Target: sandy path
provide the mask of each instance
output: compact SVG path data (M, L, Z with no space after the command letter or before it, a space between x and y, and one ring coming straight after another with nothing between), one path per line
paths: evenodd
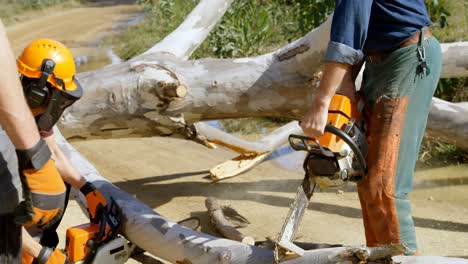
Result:
M111 1L103 2L101 1L99 5L95 5L78 8L69 9L62 12L52 12L45 14L38 12L38 17L34 19L12 25L7 28L7 34L11 42L12 48L17 56L25 46L33 40L39 38L50 38L55 39L64 43L71 48L73 55L78 56L87 51L81 51L82 46L86 46L114 30L119 23L123 23L137 16L141 13L141 9L136 5L128 3L133 1ZM117 3L114 6L110 3Z
M210 167L233 156L231 152L222 149L208 150L200 145L182 140L156 137L156 138L109 140L91 140L72 144L95 165L105 177L167 217L176 221L191 216L199 216L202 221L202 231L212 234L216 234L210 226L204 204L205 196L215 196L223 204L230 204L253 223L242 232L263 240L268 236L276 237L294 195L296 189L302 178L300 174L287 171L277 166L274 161L267 162L242 176L213 184L206 178ZM417 173L413 198L414 213L420 247L423 254L432 255L468 256L468 205L466 195L468 191L468 165L421 171ZM359 203L356 193L351 189L341 194L326 192L317 193L305 217L298 240L329 243L341 243L352 245L365 243Z

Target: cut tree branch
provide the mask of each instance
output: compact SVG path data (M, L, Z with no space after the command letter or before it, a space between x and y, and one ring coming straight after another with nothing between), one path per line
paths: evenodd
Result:
M228 133L215 128L205 123L196 123L195 125L197 132L202 134L207 140L214 143L231 149L241 154L249 153L253 152L258 153L272 152L288 142L288 138L290 134L302 135L303 131L299 126L297 121L292 121L282 126L258 141L254 142L243 140Z
M193 52L200 46L233 2L233 0L202 0L187 17L179 27L161 41L147 51L146 50L145 54L161 52L166 52L184 60L188 59Z
M255 245L255 238L248 236L246 236L233 227L230 222L226 219L224 215L221 207L218 203L216 199L212 197L210 197L205 200L205 205L209 213L210 217L212 223L219 232L225 237L229 239L237 241L250 245Z

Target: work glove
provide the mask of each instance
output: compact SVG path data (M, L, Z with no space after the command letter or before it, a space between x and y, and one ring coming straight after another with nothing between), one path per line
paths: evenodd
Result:
M106 199L101 193L91 182L87 182L80 190L82 192L86 199L88 207L88 212L92 223L99 224L100 229L95 239L96 242L106 241L115 237L119 230L120 226L120 217L115 203L112 199L108 203Z
M85 182L87 183L80 188L80 192L85 196L88 208L87 209L90 216L90 219L92 223L96 223L96 224L100 222L100 217L101 210L104 210L107 204L108 204L106 199L96 187L90 182Z
M16 150L18 160L19 172L23 189L23 200L17 207L15 211L15 222L27 227L36 225L40 228L46 228L56 223L61 218L66 197L66 188L64 183L59 174L51 157L51 153L45 141L41 138L35 146L26 150Z
M33 264L66 264L70 263L69 260L66 255L63 251L59 249L55 249L47 247L42 247L42 248L38 256L33 262Z

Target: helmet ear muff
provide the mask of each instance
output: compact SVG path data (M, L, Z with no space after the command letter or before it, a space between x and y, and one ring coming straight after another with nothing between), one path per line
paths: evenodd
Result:
M55 67L55 61L48 59L44 59L41 68L41 72L42 72L41 76L38 80L29 78L22 76L22 83L26 99L29 107L33 109L38 108L46 104L48 101L50 93L49 89L47 86L47 81L50 74L52 74Z
M37 80L32 79L24 77L23 77L22 81L25 97L28 104L31 109L39 108L47 103L49 96L49 90L47 86L40 86Z

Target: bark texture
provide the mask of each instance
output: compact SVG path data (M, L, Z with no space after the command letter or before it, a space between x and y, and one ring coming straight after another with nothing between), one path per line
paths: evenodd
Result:
M225 237L229 239L242 242L249 245L254 245L255 241L253 237L246 236L239 231L234 227L231 224L225 217L223 211L221 207L215 198L210 197L205 200L205 205L207 209L211 219L212 223L219 232Z
M235 59L228 60L208 59L193 61L186 61L166 53L153 53L141 55L127 62L106 67L93 72L79 74L78 78L85 88L84 97L69 109L62 119L61 128L67 137L121 137L131 135L144 136L182 134L186 134L186 124L204 120L259 116L287 117L298 119L302 116L312 101L320 79L321 62L329 29L329 21L303 38L276 52L253 58ZM458 146L466 147L466 131L468 124L462 116L468 109L466 105L461 104L454 108L449 102L438 100L432 109L429 118L428 131L445 141L456 142ZM462 77L468 75L463 62L468 61L460 51L468 49L466 42L444 48L444 67L451 69L444 77L453 77L453 72ZM464 128L455 130L446 130L453 127ZM450 107L449 113L454 117L442 119L449 116L447 111ZM435 125L442 120L445 126ZM448 59L462 55L452 61Z
M181 25L177 29L167 36L161 41L144 53L147 54L161 52L169 53L177 57L185 60L189 58L192 53L200 46L208 35L230 6L233 0L202 0L196 7L187 17Z

